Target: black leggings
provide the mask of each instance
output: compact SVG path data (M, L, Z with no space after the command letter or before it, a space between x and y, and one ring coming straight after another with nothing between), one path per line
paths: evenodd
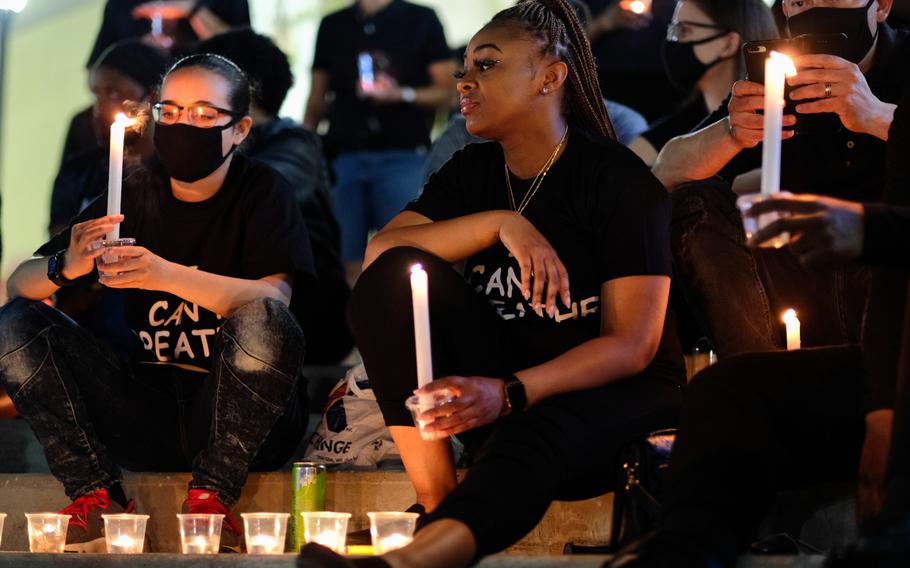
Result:
M463 481L430 516L430 521L449 517L467 524L477 541L479 557L508 548L535 527L554 499L583 499L611 491L616 479L617 454L624 445L651 431L675 425L680 399L678 377L644 374L600 388L563 394L546 399L525 412L513 414L486 429L472 467ZM590 338L580 330L545 320L526 322L506 321L443 260L414 248L395 248L382 255L361 276L351 300L352 328L387 425L414 425L403 403L416 386L416 373L409 267L418 261L428 271L434 376L462 375L503 376L553 358Z

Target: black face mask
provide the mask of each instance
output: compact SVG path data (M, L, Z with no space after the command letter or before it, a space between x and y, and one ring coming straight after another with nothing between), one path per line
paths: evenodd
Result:
M867 55L874 44L877 36L877 29L874 36L868 25L868 11L874 0L869 0L865 7L859 8L829 8L821 7L813 8L788 18L788 26L791 38L807 34L832 34L843 33L847 35L847 43L845 49L844 58L857 64Z
M222 127L201 128L186 124L155 125L154 143L159 159L170 177L182 182L193 183L210 175L221 166L233 152L237 145L232 146L226 155L222 155L222 132L237 123L236 119Z
M692 91L701 77L711 68L727 58L719 58L709 64L702 63L694 53L695 46L715 40L729 33L725 31L716 35L700 40L682 43L682 42L664 40L663 47L663 62L666 75L670 82L679 90L687 93Z

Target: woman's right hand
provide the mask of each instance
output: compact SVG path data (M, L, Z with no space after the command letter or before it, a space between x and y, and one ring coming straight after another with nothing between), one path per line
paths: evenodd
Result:
M498 233L499 239L519 263L522 292L525 299L530 301L535 310L544 303L546 312L552 319L556 312L556 298L558 293L566 307L571 305L569 278L565 267L552 246L542 234L523 216L514 212L508 212L503 218Z
M123 221L124 215L109 215L73 225L71 230L70 241L64 260L63 275L67 280L73 280L89 273L93 270L95 258L99 257L105 251L102 247L92 250L91 245L102 238L113 230L115 226Z

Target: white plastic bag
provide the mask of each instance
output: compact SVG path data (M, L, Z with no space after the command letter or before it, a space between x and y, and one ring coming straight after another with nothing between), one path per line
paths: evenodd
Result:
M400 460L400 455L384 422L382 415L363 365L359 365L349 370L346 375L335 387L330 394L321 420L307 446L305 459L336 467L346 467L368 469L377 467L379 463L388 460Z

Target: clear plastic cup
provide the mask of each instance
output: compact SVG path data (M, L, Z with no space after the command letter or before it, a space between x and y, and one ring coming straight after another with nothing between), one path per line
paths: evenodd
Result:
M26 513L29 539L29 548L31 552L52 553L63 553L66 542L67 530L71 516L66 514L50 513Z
M224 514L178 514L181 548L182 554L217 554L220 546L221 530Z
M143 552L148 515L122 514L102 515L104 523L107 552L111 554L138 554Z
M768 199L773 199L775 196L782 197L793 195L788 192L780 192L770 196L765 194L757 193L749 194L741 196L737 199L737 206L742 215L743 226L745 231L746 238L749 239L760 230L763 229L775 221L788 215L775 212L761 215L756 218L748 215L754 205L763 202ZM789 234L785 232L760 244L760 248L781 248L789 243Z
M247 554L283 554L285 547L285 540L288 522L289 514L285 513L242 513L245 534L246 550Z
M370 530L374 552L378 555L403 547L412 542L414 533L419 515L415 513L401 512L367 512L370 522Z
M454 392L448 389L443 389L426 396L419 396L415 395L408 398L405 403L406 407L411 413L421 438L425 440L436 440L448 437L438 432L426 431L425 427L433 421L419 420L420 415L429 410L450 403L455 399Z
M117 247L131 246L135 246L137 241L133 238L123 238L114 240L103 240L95 241L91 246L92 251L101 248L105 249L101 256L95 258L96 267L101 273L106 265L120 260L120 256L117 252ZM107 274L112 275L109 271Z
M340 554L345 554L345 548L348 522L351 517L351 513L324 512L300 512L303 520L304 539L306 543L315 543L329 548Z

